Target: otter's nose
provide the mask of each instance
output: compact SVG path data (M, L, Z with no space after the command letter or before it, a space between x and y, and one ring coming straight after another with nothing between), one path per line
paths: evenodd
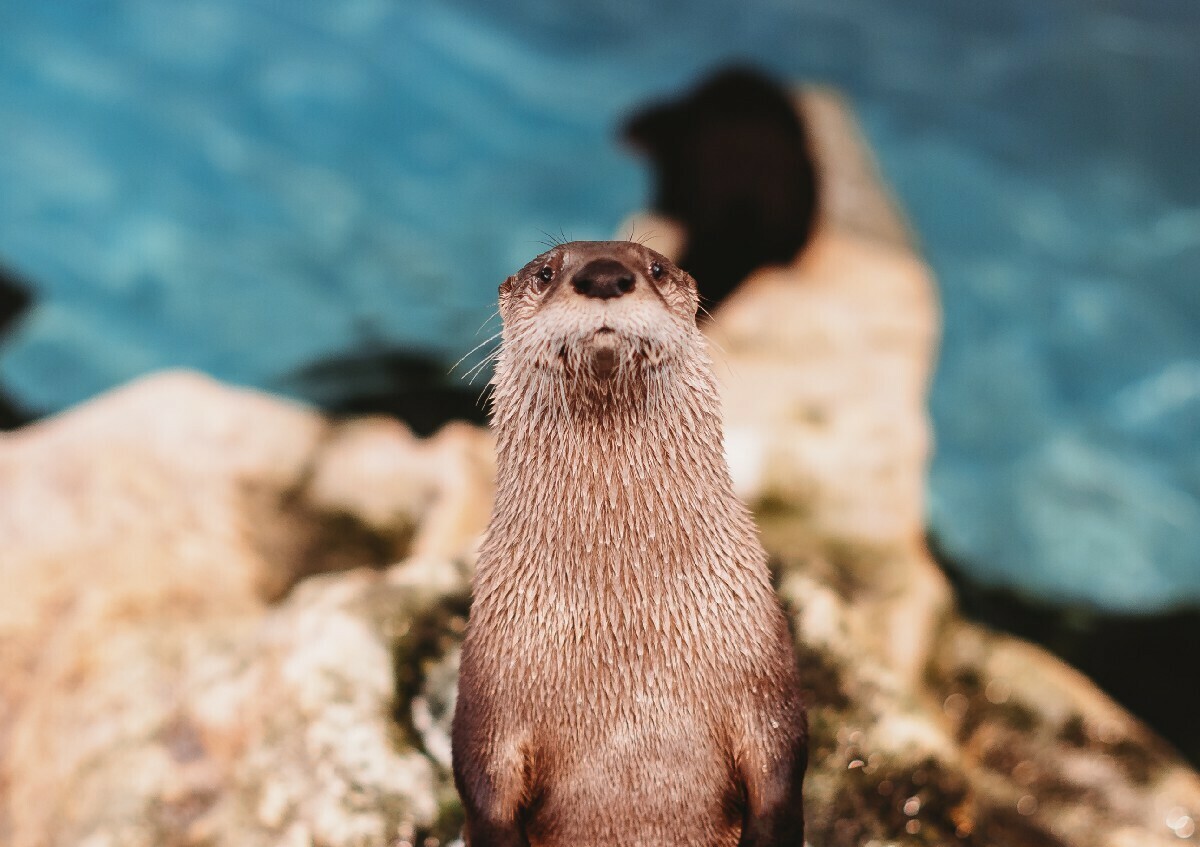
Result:
M618 261L611 259L595 259L587 264L576 273L572 279L572 284L575 290L584 296L605 299L619 297L633 289L635 284L635 276L633 272Z

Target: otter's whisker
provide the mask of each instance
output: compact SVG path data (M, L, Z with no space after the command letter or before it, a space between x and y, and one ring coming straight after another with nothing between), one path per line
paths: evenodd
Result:
M474 333L475 337L493 320L501 315L498 308L493 310L489 315L480 325Z
M448 373L452 373L467 359L481 348L501 337L503 329L478 344L464 355L449 369Z
M488 365L497 361L500 354L500 346L498 346L462 376L463 381L470 382Z
M476 408L485 409L492 400L494 393L494 382L489 381L484 387L477 397L475 403Z
M703 335L705 341L722 354L720 358L723 366L731 378L740 381L740 376L734 369L728 351L718 342L708 334ZM709 356L710 362L713 357Z

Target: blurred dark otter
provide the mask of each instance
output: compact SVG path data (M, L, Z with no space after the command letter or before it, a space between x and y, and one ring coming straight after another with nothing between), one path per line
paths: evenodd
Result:
M817 199L816 169L809 148L808 136L792 93L753 68L734 67L718 72L680 100L652 105L636 113L622 128L623 137L651 158L656 170L655 211L679 221L687 231L687 243L679 264L699 282L705 301L716 305L758 267L791 263L806 244L813 229Z
M464 806L468 847L802 847L804 840L802 786L807 756L807 731L792 640L752 518L734 493L724 452L718 387L696 319L697 295L693 279L663 256L637 243L620 241L559 244L505 281L499 292L504 335L494 380L493 428L497 447L497 487L492 516L475 571L453 728L453 769Z
M33 299L26 284L4 268L0 266L0 340L12 324L27 310ZM30 416L15 404L0 388L0 430L12 429L28 421Z

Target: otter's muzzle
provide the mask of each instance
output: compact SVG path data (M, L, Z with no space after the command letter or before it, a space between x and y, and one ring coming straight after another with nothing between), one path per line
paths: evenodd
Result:
M619 297L634 289L636 277L635 273L617 260L604 258L590 261L576 273L572 279L572 286L577 293L588 297L607 299Z

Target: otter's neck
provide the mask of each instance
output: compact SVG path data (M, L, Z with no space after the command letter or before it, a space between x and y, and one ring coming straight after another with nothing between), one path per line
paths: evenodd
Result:
M549 374L526 373L523 386L510 379L501 381L508 389L494 397L498 464L496 505L480 565L485 568L491 555L515 556L525 577L588 583L613 577L625 578L632 569L646 576L751 564L735 560L759 548L751 522L733 491L724 454L718 394L711 372L704 366L651 378L647 383L617 384L607 390L566 389Z

